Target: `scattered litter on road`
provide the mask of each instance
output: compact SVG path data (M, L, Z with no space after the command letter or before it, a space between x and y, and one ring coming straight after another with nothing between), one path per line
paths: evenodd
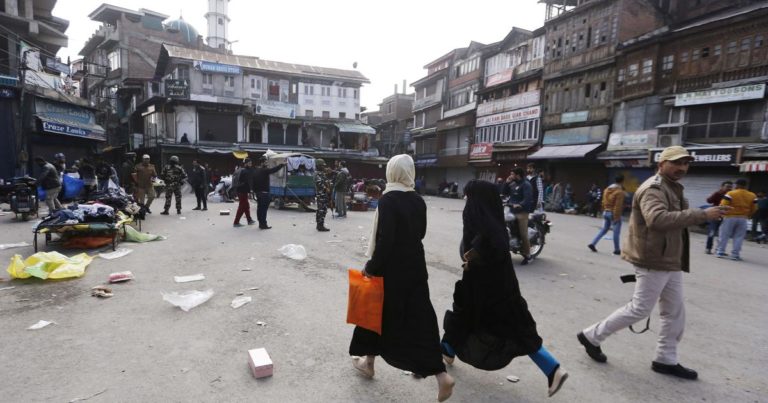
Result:
M136 242L141 243L146 242L167 239L163 236L140 232L128 224L125 228L125 234L124 238L126 242Z
M36 330L41 329L51 324L56 324L56 322L50 321L41 320L26 329L28 330Z
M187 368L182 368L181 371L181 373L186 373L190 370Z
M568 274L566 273L561 273L560 276L568 276Z
M220 382L221 382L221 376L218 377L210 381L209 383Z
M23 299L19 299L14 302L18 302L16 303L20 302L26 302L31 300L32 299L25 298Z
M307 254L305 249L302 245L292 244L286 244L277 250L282 253L282 255L294 260L302 260L306 258Z
M245 268L241 269L241 271L252 271L252 269L250 268Z
M87 397L81 398L75 398L69 401L68 403L74 403L76 402L88 400L92 398L102 394L106 392L108 390L106 389L91 395Z
M111 260L119 258L125 256L129 254L134 251L131 249L123 248L119 248L113 252L107 253L100 253L99 256L100 257L104 259Z
M259 287L252 287L247 290L259 290Z
M108 278L109 283L116 283L129 281L134 279L134 274L130 271L124 271L120 272L115 272L110 274Z
M178 218L181 220L186 220L187 218L183 216Z
M597 302L601 302L601 299L599 298L593 298L593 300Z
M250 257L249 259L250 261L254 261L257 259L254 257Z
M174 276L174 281L177 283L182 283L205 280L205 278L204 274L194 274L196 275L180 276Z
M344 241L340 240L328 240L330 241L326 241L326 243L341 243Z
M266 323L262 321L258 321L257 320L256 325L259 326L265 327L266 325Z
M505 378L510 382L515 383L516 383L520 381L520 378L516 376L512 375L510 375Z
M163 300L168 302L173 305L178 307L186 312L207 301L214 295L214 291L211 289L200 291L195 290L182 292L172 292L170 293L162 292Z
M0 288L0 291L10 290L16 288L15 286L8 286L10 287L6 287Z
M257 379L272 376L273 374L273 363L265 348L256 348L248 351L249 359L249 363L253 376Z
M248 296L239 296L235 298L234 298L232 302L231 303L231 307L235 309L241 307L246 304L250 303L252 301L252 297Z
M231 214L231 210L225 209L227 210L220 210L219 213L222 216L227 216Z
M575 286L574 285L570 285L570 288L575 288Z
M26 242L18 242L20 243L0 244L0 250L3 250L12 248L25 247L30 246L32 245Z
M413 374L413 372L409 371L402 371L402 374L408 376L412 376Z
M84 276L86 268L94 258L83 252L70 258L56 251L53 252L38 252L23 260L21 256L17 254L11 258L11 262L7 269L12 278L26 279L34 276L41 279L60 279Z
M105 286L100 285L98 286L92 287L91 292L91 296L102 298L108 298L113 296L115 294L113 294L111 289Z
M364 229L364 227L362 226L358 226L358 229Z

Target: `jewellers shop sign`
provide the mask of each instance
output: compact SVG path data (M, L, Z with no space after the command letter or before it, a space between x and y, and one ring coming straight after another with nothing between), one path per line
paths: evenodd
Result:
M684 106L716 103L740 101L755 99L760 99L764 97L766 85L764 82L760 84L756 84L725 88L704 90L680 94L676 94L675 103L675 107Z
M700 166L731 166L740 163L742 147L737 145L736 147L708 148L697 148L691 147L687 148L692 157L694 157L694 164ZM654 164L658 163L663 149L651 149L651 160Z
M196 69L204 72L237 75L241 74L241 70L239 66L230 65L211 62L203 61L194 61L193 66Z

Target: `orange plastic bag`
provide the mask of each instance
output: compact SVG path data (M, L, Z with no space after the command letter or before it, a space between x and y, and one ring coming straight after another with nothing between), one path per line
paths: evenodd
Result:
M375 332L380 335L382 331L382 319L384 295L384 281L383 277L366 277L362 275L361 271L353 269L349 269L349 296L348 303L347 322Z

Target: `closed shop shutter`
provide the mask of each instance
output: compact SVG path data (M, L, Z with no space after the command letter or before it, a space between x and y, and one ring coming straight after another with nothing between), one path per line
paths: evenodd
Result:
M706 199L714 192L719 190L721 183L728 180L733 181L737 178L737 174L732 175L722 174L688 174L679 182L685 187L684 194L689 202L689 206L693 208L705 205L707 204Z

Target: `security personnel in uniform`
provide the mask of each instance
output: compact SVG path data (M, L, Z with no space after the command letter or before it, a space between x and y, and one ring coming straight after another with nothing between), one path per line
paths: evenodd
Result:
M164 215L168 215L171 202L172 195L175 196L177 214L181 214L181 187L183 182L187 177L187 175L183 168L179 163L179 157L174 155L169 159L169 164L164 167L162 172L161 177L165 183L166 188L165 193L165 200L164 211L160 214Z
M331 191L331 182L328 175L330 170L323 159L318 159L315 161L316 165L315 184L316 190L316 199L317 207L316 218L317 230L323 232L330 231L324 225L325 218L327 214L329 199L329 195Z

